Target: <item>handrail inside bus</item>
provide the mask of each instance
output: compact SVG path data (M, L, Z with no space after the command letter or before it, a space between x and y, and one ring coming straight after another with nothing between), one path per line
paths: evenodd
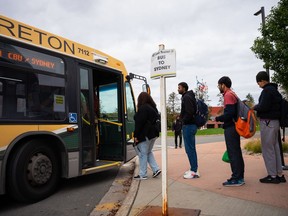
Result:
M103 119L98 119L98 121L103 122L110 124L113 124L118 126L122 126L123 124L118 122L114 122ZM83 116L82 119L87 125L91 125L89 121L87 121Z
M110 124L113 124L118 126L122 126L123 124L118 122L114 122L103 119L98 119L98 121L103 122Z

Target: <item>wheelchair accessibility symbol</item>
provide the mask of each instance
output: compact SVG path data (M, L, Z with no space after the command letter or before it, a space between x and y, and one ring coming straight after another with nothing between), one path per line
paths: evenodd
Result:
M69 113L69 123L77 123L77 113Z

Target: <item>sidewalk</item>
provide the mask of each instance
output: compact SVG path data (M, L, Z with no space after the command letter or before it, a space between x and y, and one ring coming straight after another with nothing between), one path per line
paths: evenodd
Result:
M189 168L188 161L184 148L180 149L175 149L169 148L167 154L167 160L168 174L167 178L168 186L168 207L171 208L197 209L201 210L200 216L241 216L267 216L288 216L288 182L276 185L272 184L261 184L258 179L267 176L262 156L243 155L245 163L245 185L240 187L223 187L222 182L231 177L230 164L222 162L221 158L225 148L224 142L203 144L197 144L197 148L200 177L199 179L183 179L183 173ZM116 215L126 215L133 216L140 215L143 210L149 206L158 206L162 209L162 177L152 178L152 171L149 169L149 179L140 181L134 180L123 205ZM161 168L161 151L157 149L154 153L156 159ZM283 171L287 180L288 180L288 171ZM288 157L285 157L285 164L288 165ZM137 159L135 173L138 173ZM246 140L242 141L242 145Z

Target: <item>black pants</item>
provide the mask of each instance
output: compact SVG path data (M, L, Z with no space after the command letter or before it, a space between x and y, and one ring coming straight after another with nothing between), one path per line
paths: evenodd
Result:
M230 160L230 164L232 172L232 179L237 179L235 180L244 179L244 162L242 154L242 152L240 144L240 137L236 130L234 125L224 129L224 133L228 155Z
M175 134L175 147L177 147L178 145L178 138L179 136L179 147L182 147L182 132L175 132L174 136Z

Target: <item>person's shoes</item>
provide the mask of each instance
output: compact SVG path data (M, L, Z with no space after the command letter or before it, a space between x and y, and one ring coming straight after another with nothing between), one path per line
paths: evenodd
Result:
M274 177L274 178L269 175L268 176L258 180L262 183L268 183L279 184L280 183L280 179L278 177Z
M175 149L177 149L177 146L175 146Z
M189 173L190 172L192 171L190 169L186 171L185 170L184 175L185 175Z
M155 173L154 172L152 177L154 178L158 176L161 172L160 168L159 171L158 169Z
M142 177L138 175L133 177L135 178L133 179L138 180L147 180L149 178L146 176Z
M241 186L245 184L245 183L244 179L238 179L240 180L234 179L228 179L226 182L222 183L222 185L228 187L237 186Z
M278 180L279 178L280 183L285 183L286 181L285 176L283 175L281 176L277 176Z
M198 172L190 171L191 170L185 172L183 177L184 179L188 179L199 178L200 176L199 172L197 171Z
M180 148L182 148L181 144L179 147Z

